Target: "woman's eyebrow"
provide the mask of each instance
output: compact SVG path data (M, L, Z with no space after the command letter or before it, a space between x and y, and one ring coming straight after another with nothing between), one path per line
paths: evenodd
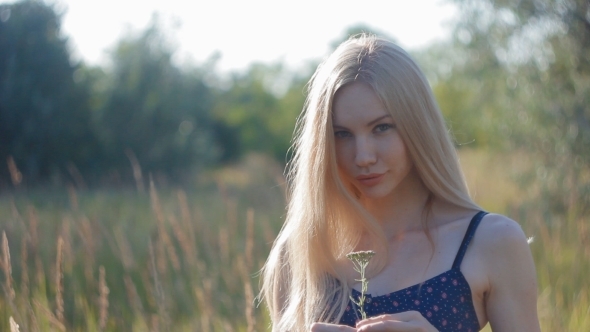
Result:
M386 118L392 118L392 116L388 114L381 116L367 123L367 126L371 126ZM333 123L332 126L335 129L347 129L347 127Z
M386 114L371 121L366 125L370 126L373 125L378 122L384 119L390 117L388 118L392 118L390 114Z

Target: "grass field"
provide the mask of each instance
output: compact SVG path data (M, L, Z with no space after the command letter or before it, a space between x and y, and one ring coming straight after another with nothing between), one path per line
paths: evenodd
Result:
M1 238L0 280L3 290L0 300L0 331L8 330L10 316L20 325L20 331L265 331L270 324L263 306L254 306L259 284L257 274L281 225L284 213L284 182L280 168L262 156L250 156L241 165L199 175L194 185L187 184L185 190L155 185L143 192L135 190L110 190L82 191L71 189L27 191L23 189L0 196L0 226ZM462 150L461 156L470 188L477 202L488 210L506 214L520 222L527 236L535 236L531 247L537 267L539 286L539 314L544 331L590 331L590 295L588 277L590 270L590 234L586 222L580 218L547 221L526 199L531 189L518 187L513 179L517 171L527 167L522 158L490 155L482 151Z

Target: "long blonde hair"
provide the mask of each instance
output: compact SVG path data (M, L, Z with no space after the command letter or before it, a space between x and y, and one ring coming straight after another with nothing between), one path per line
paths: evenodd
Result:
M337 262L356 247L363 233L373 237L376 244L375 251L380 252L386 250L386 241L380 225L370 216L339 177L335 154L332 124L332 105L336 92L345 85L354 82L362 82L372 87L394 119L411 158L420 177L431 196L468 209L479 209L469 196L453 144L426 78L410 56L402 49L391 42L367 35L359 35L341 44L318 68L309 83L307 100L298 122L293 146L294 156L288 171L289 195L286 220L275 242L262 272L262 294L269 309L274 331L308 331L311 324L318 321L338 321L346 308L350 288L343 273L337 268Z

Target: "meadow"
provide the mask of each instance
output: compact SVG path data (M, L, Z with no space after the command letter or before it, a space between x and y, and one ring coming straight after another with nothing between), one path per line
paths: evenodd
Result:
M0 331L9 330L11 317L22 331L268 331L269 321L264 305L257 305L256 296L259 290L258 274L284 218L285 185L281 167L270 159L260 155L250 155L241 164L196 175L193 183L187 183L180 189L145 179L146 188L85 190L72 187L31 190L20 188L0 196L1 270ZM522 155L501 155L479 150L462 149L460 153L470 191L483 208L508 215L519 222L527 235L535 238L530 245L536 262L539 285L538 310L543 331L590 331L590 292L587 279L590 272L590 232L585 221L573 217L547 222L527 197L534 194L535 188L521 188L515 179L530 166Z

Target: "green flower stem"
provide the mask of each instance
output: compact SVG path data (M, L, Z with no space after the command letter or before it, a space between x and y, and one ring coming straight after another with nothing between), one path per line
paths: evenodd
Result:
M349 296L352 302L356 304L359 308L359 311L363 320L367 318L366 313L364 309L365 299L366 299L365 295L368 289L368 281L365 276L366 269L368 265L371 258L375 255L375 251L361 251L357 252L352 252L346 255L348 259L352 261L355 271L360 272L360 279L355 279L356 281L361 282L361 294L357 302L352 296Z

